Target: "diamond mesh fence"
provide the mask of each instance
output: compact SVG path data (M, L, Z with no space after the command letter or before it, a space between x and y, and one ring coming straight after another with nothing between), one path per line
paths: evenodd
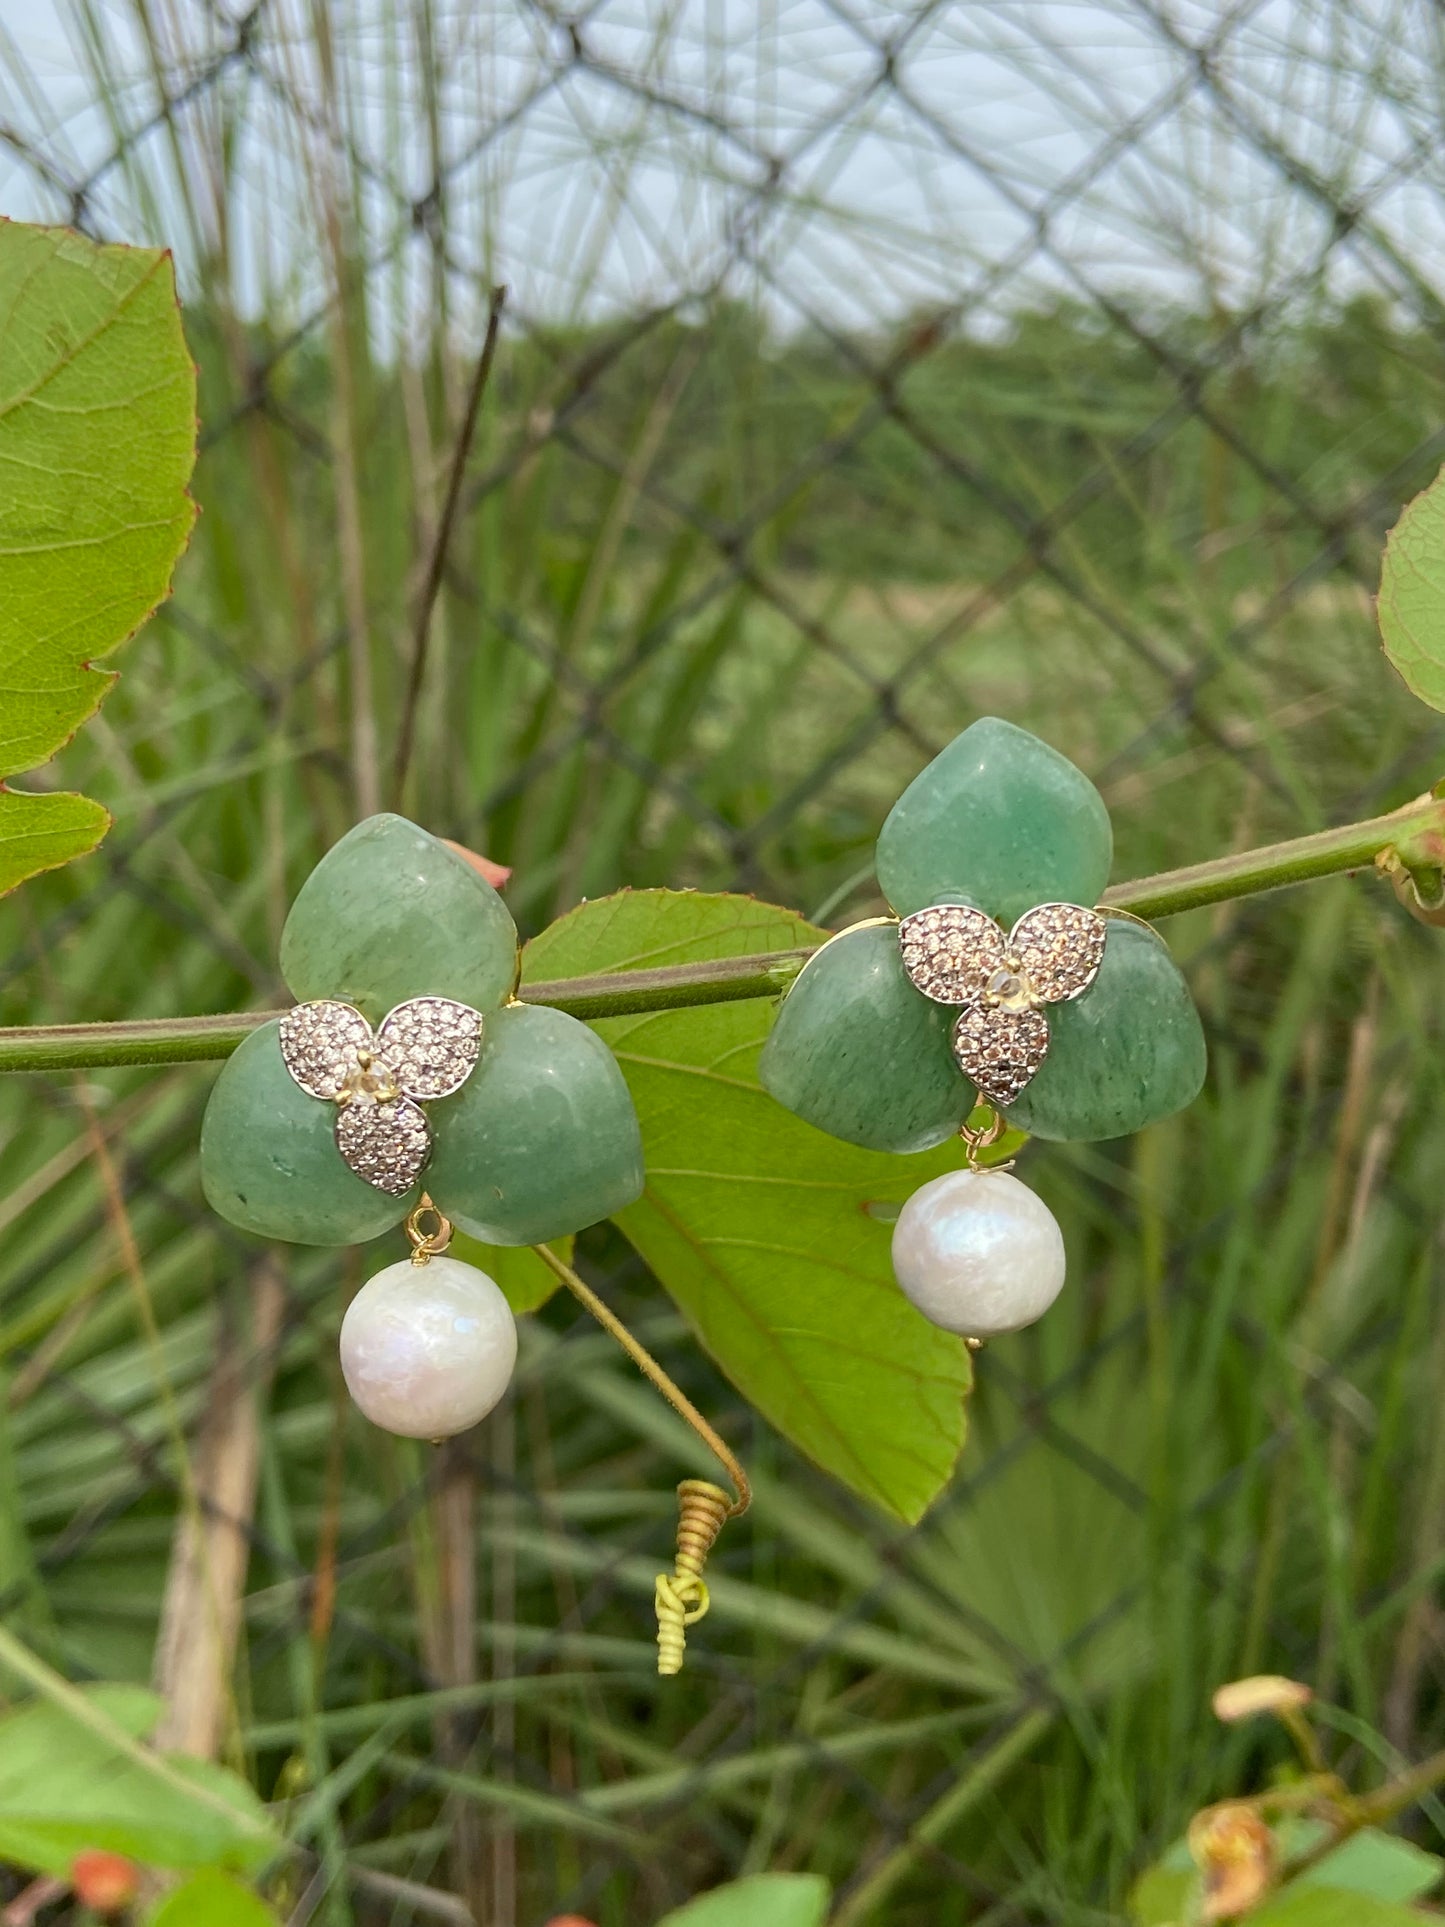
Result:
M174 247L201 384L200 525L173 599L126 654L119 688L52 774L107 798L118 821L96 858L27 886L1 910L0 1008L7 1023L137 1016L272 1004L284 907L317 854L358 815L389 804L513 867L513 910L529 932L587 895L663 883L759 893L837 926L874 910L871 840L902 784L976 714L1005 713L1055 742L1100 781L1128 876L1390 807L1435 780L1443 732L1377 660L1370 603L1384 530L1445 454L1445 56L1428 0L862 4L815 0L596 0L583 5L72 3L54 17L0 4L0 201L9 215ZM656 1683L649 1618L687 1438L600 1334L553 1302L527 1324L517 1400L479 1432L433 1453L361 1435L331 1361L361 1253L259 1253L204 1210L194 1160L206 1070L10 1080L0 1092L2 1612L72 1677L160 1677L173 1741L244 1763L303 1845L283 1890L291 1920L651 1921L707 1883L769 1865L827 1873L842 1924L1119 1920L1129 1874L1258 1759L1207 1719L1212 1685L1266 1667L1317 1682L1355 1748L1418 1753L1441 1726L1438 1199L1444 1178L1432 937L1360 882L1183 918L1170 933L1210 1027L1212 1078L1196 1108L1130 1144L1034 1149L1027 1169L1065 1224L1074 1287L1044 1328L986 1354L959 1476L921 1525L886 1523L779 1444L722 1381L615 1232L584 1238L578 1261L736 1443L758 1479L756 1513L719 1546L717 1600L680 1683ZM415 618L493 288L506 284L503 331L429 629ZM236 1661L219 1688L196 1625L236 1615ZM397 759L412 681L420 688L408 768Z

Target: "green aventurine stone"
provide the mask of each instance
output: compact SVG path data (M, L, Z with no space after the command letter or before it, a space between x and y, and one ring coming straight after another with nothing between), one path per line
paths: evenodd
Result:
M425 994L452 998L488 1012L510 995L516 973L517 931L502 898L468 862L428 833L395 814L380 814L364 820L340 840L316 866L296 897L282 933L280 959L284 979L298 1001L335 997L355 1004L376 1024L398 1003Z
M970 902L1007 926L1028 909L1051 900L1094 905L1107 882L1112 860L1112 833L1107 811L1096 789L1070 761L1033 735L1001 719L983 718L966 729L915 778L886 818L876 846L876 876L886 900L900 916L953 897Z
M640 1197L645 1181L640 1133L629 1091L612 1052L588 1026L548 1007L515 1005L487 1016L482 1057L458 1094L429 1105L436 1146L423 1181L438 1207L467 1233L494 1245L513 1246L549 1241L609 1216Z
M1007 1113L1010 1123L1042 1139L1095 1140L1125 1135L1183 1108L1198 1094L1206 1073L1206 1048L1201 1024L1187 985L1161 939L1137 925L1111 919L1101 968L1092 986L1077 1000L1048 1008L1049 1049L1043 1065Z
M418 1191L393 1199L354 1174L344 1162L334 1140L336 1106L305 1094L292 1079L282 1059L276 1021L254 1031L225 1064L211 1093L202 1125L200 1156L203 1190L213 1210L232 1223L259 1236L319 1246L369 1241L397 1224L416 1203Z
M827 944L807 965L784 999L759 1061L759 1081L780 1104L819 1129L872 1150L918 1152L943 1142L956 1132L974 1103L974 1092L953 1059L948 1037L956 1014L924 998L907 979L900 960L898 928L890 923L848 931Z

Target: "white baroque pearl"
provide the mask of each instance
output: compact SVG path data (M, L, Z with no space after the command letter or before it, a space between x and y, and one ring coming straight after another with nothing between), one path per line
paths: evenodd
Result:
M1037 1320L1056 1299L1065 1278L1065 1252L1061 1231L1051 1211L1032 1191L1005 1171L953 1170L923 1186L905 1202L894 1229L891 1260L901 1289L922 1314L943 1329L984 1339L1018 1329Z
M340 1333L340 1359L348 1389L359 1408L374 1424L401 1436L439 1440L470 1428L494 1408L507 1389L517 1358L517 1326L503 1292L490 1276L460 1260L438 1254L422 1266L405 1259L381 1270L362 1286L346 1311Z

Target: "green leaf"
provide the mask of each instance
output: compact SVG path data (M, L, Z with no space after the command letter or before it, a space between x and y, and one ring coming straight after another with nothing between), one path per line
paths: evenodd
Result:
M1420 1898L1437 1887L1445 1870L1445 1861L1407 1841L1368 1827L1351 1837L1300 1878L1299 1885L1316 1885L1364 1894L1383 1901L1408 1901ZM1309 1843L1289 1837L1286 1851L1296 1852Z
M772 1102L757 1082L757 1057L775 1009L770 998L610 1019L596 1026L617 1052L641 1121L648 1173L646 1193L616 1220L677 1303L720 1368L770 1423L833 1475L890 1514L916 1520L947 1482L963 1444L970 1369L962 1341L931 1326L903 1299L890 1270L891 1218L917 1185L962 1161L957 1144L909 1158L871 1152L824 1135ZM819 942L823 935L793 913L743 897L642 890L585 903L527 946L523 980L710 959Z
M209 1869L197 1875L166 1896L148 1919L148 1927L275 1927L277 1916L253 1892L226 1874Z
M1130 1919L1139 1927L1174 1927L1193 1918L1190 1905L1199 1892L1198 1874L1179 1872L1156 1867L1145 1873L1134 1886L1129 1899Z
M40 1873L64 1877L78 1852L98 1847L152 1866L180 1869L223 1864L248 1868L262 1864L279 1845L251 1788L235 1775L206 1763L154 1754L141 1761L121 1752L92 1727L52 1702L35 1698L0 1719L0 1858ZM156 1695L129 1685L98 1685L77 1693L100 1727L110 1727L134 1743L153 1728L163 1707Z
M1445 476L1445 471L1408 505L1388 536L1384 552L1377 612L1385 654L1413 693L1435 710L1445 710Z
M1247 1916L1249 1927L1426 1927L1426 1923L1439 1917L1393 1901L1376 1899L1357 1891L1302 1882L1277 1895Z
M713 1890L667 1915L657 1927L822 1927L829 1907L829 1885L821 1876L802 1874L764 1874L749 1877Z
M1199 1877L1185 1840L1181 1838L1173 1843L1153 1866L1138 1879L1129 1896L1129 1914L1138 1927L1172 1927L1193 1917L1191 1909L1199 1894Z
M1285 1898L1315 1888L1359 1896L1390 1905L1419 1899L1439 1884L1445 1864L1439 1857L1377 1829L1367 1828L1350 1838L1305 1873L1287 1891L1250 1920L1265 1919ZM1200 1882L1185 1840L1180 1838L1137 1883L1130 1897L1130 1910L1139 1927L1170 1927L1191 1917ZM1276 1832L1282 1858L1305 1853L1325 1834L1321 1822L1288 1822ZM1417 1922L1421 1917L1411 1912L1405 1917Z
M36 794L11 790L0 780L0 895L44 870L60 866L95 849L107 832L112 820L108 809L81 794L68 792Z
M493 1278L501 1289L514 1313L519 1316L536 1311L559 1287L559 1281L530 1247L500 1247L487 1244L461 1232L455 1232L447 1253L477 1267ZM554 1241L553 1247L564 1262L571 1264L574 1239L569 1237Z
M195 371L184 342L170 257L164 251L95 244L70 230L2 222L0 231L0 598L0 778L45 764L98 706L114 677L93 665L133 633L166 595L196 514L186 490L196 454ZM0 782L0 891L96 846L110 821L102 807L79 796L7 791Z

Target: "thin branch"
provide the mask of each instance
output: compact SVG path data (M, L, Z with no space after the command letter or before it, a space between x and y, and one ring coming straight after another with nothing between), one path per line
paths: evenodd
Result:
M0 1072L41 1071L213 1061L228 1057L255 1030L283 1014L278 1009L253 1012L87 1024L0 1028ZM801 970L813 950L802 948L685 965L599 974L524 985L523 1002L553 1007L585 1020L780 995Z
M0 1912L0 1927L34 1927L38 1913L70 1892L66 1882L58 1878L42 1877L27 1885L21 1893Z
M544 1243L533 1246L533 1251L629 1356L647 1378L724 1467L734 1485L736 1498L728 1510L729 1517L739 1517L751 1505L751 1486L743 1467L724 1441L689 1398L597 1294L575 1272Z
M1391 813L1300 838L1218 858L1200 864L1117 885L1104 893L1103 903L1149 919L1355 870L1374 864L1379 855L1399 844L1420 845L1431 837L1445 837L1445 800L1429 794Z
M1366 1828L1385 1827L1445 1783L1445 1751L1440 1751L1369 1793L1353 1797L1341 1789L1332 1792L1320 1803L1327 1830L1322 1837L1284 1863L1272 1892L1292 1888L1302 1877L1320 1865L1350 1838Z
M1397 850L1410 859L1445 865L1445 799L1426 796L1388 815L1114 886L1104 894L1103 904L1150 919L1364 868ZM779 996L795 979L813 952L807 947L651 969L607 972L524 985L523 1000L588 1020ZM156 1065L223 1059L279 1011L265 1011L124 1022L0 1029L0 1073Z
M448 552L461 498L463 482L482 401L494 361L507 289L499 284L491 292L485 336L472 379L448 477L447 487L419 600L393 771L393 797L400 804L414 744L417 710L428 657L432 618L447 563Z

